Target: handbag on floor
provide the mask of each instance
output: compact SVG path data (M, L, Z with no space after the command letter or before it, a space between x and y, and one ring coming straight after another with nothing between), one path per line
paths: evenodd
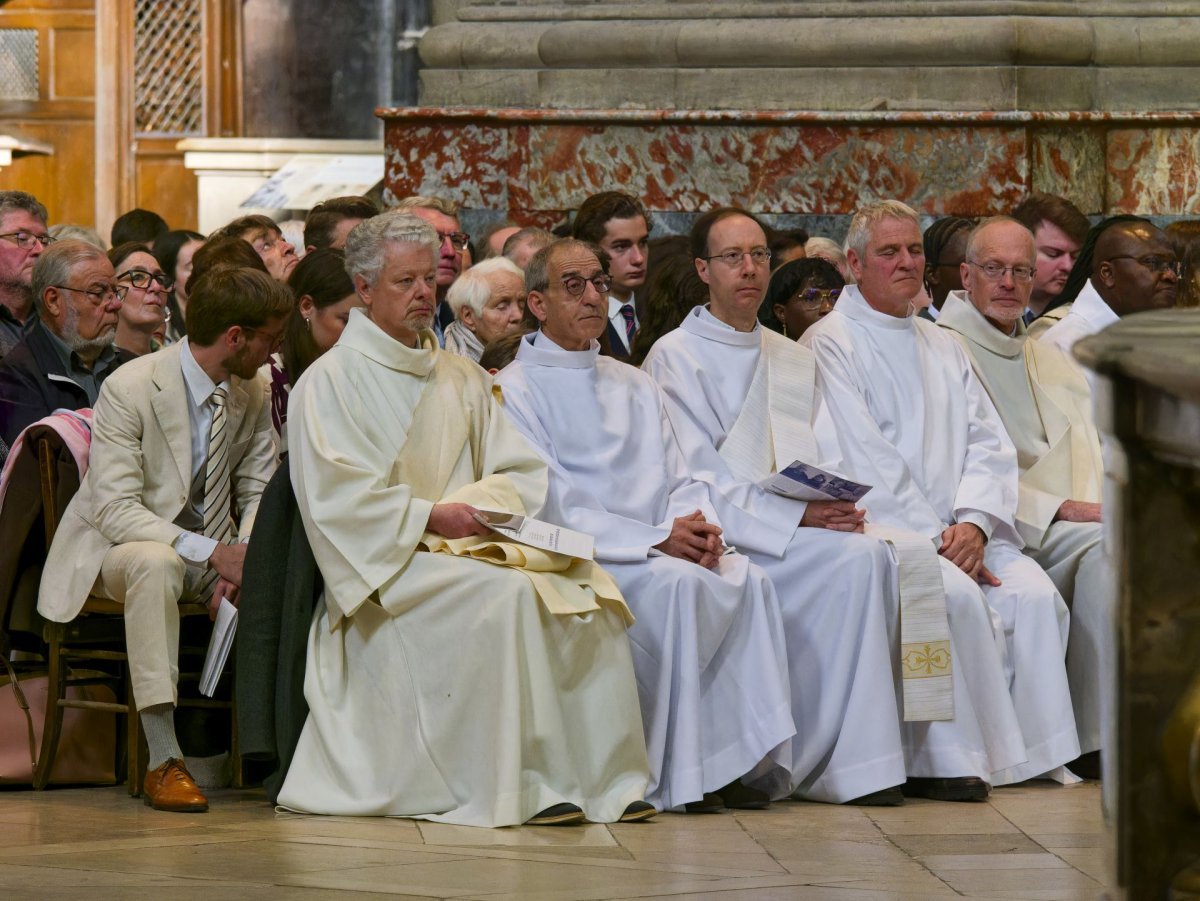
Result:
M8 660L0 656L7 673L0 673L0 784L32 784L35 765L40 751L49 691L49 680L47 674L36 672L16 674ZM63 722L55 760L50 779L51 784L116 784L116 717L106 711L68 708L63 711ZM106 685L89 685L68 688L68 698L115 703L115 693Z

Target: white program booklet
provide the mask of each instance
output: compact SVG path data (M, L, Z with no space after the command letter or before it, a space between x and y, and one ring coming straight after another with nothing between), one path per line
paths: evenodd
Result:
M759 483L761 487L776 494L803 501L846 501L857 503L873 487L861 484L797 460L784 469Z
M490 528L521 543L573 557L589 560L594 559L594 538L589 535L529 517L503 511L479 510L479 521Z
M200 692L207 697L212 697L224 668L233 643L237 625L238 609L225 598L222 598L218 609L208 650L200 678Z

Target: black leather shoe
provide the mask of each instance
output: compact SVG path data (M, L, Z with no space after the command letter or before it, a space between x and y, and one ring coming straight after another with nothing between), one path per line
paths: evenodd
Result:
M902 806L904 802L904 794L900 786L895 786L871 793L844 803L850 806L862 806L891 807Z
M922 798L940 801L985 801L991 790L985 781L977 777L935 778L923 777L914 777L907 780L901 790L905 798Z
M542 826L562 826L573 825L584 822L585 817L584 812L578 806L567 803L561 803L545 809L526 821L525 825Z
M767 809L770 805L770 796L765 792L746 786L739 779L720 789L716 793L722 800L726 808L752 810Z
M617 821L623 823L640 822L648 820L655 816L658 812L652 804L643 800L639 800L630 803Z
M1091 780L1102 780L1102 766L1101 755L1099 751L1094 751L1083 754L1065 766L1080 778Z
M725 809L725 805L721 797L713 793L706 792L701 800L696 801L685 804L685 811L688 813L720 813Z

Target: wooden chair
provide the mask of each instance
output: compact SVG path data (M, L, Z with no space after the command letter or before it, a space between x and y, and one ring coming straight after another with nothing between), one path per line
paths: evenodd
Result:
M88 597L78 616L69 623L46 622L43 631L49 678L49 690L41 748L34 775L34 788L40 790L48 784L62 731L63 715L66 708L101 710L125 717L125 753L128 789L131 796L140 796L147 764L144 743L129 677L122 604L95 596ZM51 544L61 516L58 466L61 451L46 437L38 439L37 450L47 548ZM229 709L231 718L233 781L236 788L242 784L233 702L200 697L186 699L180 694L179 706ZM68 698L69 687L101 683L113 684L121 701L114 703ZM180 647L180 685L199 681L199 670L184 672L183 661L198 656L202 664L206 648ZM179 604L180 618L208 616L207 606L201 603ZM72 674L72 663L88 667L81 676Z

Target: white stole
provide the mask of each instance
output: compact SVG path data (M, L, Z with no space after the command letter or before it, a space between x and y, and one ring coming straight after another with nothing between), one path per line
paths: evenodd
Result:
M757 483L797 459L813 464L817 459L816 441L812 429L815 357L795 343L762 328L762 353L741 412L717 451L738 478ZM901 670L905 721L953 720L954 706L950 634L940 564L931 540L914 533L869 524L867 533L892 545L898 560L901 621Z

